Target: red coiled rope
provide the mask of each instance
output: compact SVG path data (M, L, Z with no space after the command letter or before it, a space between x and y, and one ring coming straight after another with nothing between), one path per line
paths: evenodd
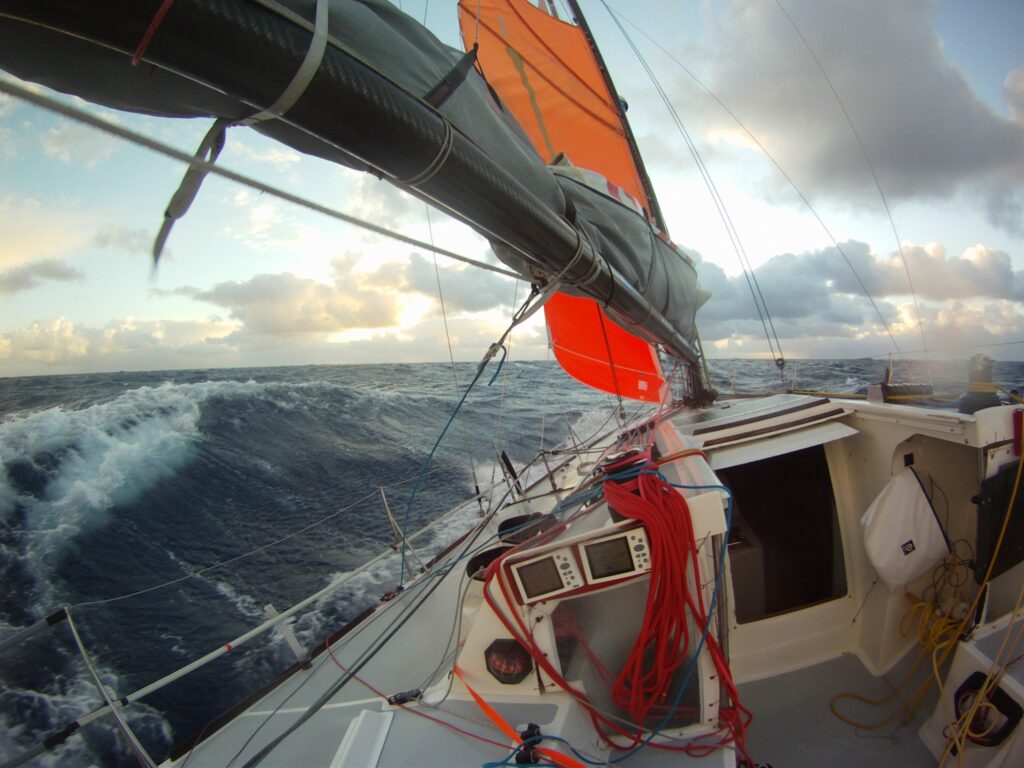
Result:
M508 630L530 651L538 665L564 690L573 695L588 711L597 731L613 748L627 750L642 744L644 727L660 726L656 721L665 716L673 702L668 699L673 678L690 654L689 615L698 634L703 634L708 621L701 588L697 543L685 499L657 474L657 467L648 456L632 455L623 462L623 471L640 473L622 482L611 479L605 483L605 495L610 507L624 516L642 521L648 533L652 567L644 621L627 661L613 684L612 693L616 705L628 711L638 730L629 732L594 708L586 696L569 685L535 644L529 630L517 612L508 617L490 594L489 585L496 580L509 604L515 602L500 568L505 556L490 564L484 598ZM682 746L650 742L650 747L703 756L732 743L740 754L750 762L745 750L745 730L752 716L742 707L725 656L713 635L706 635L706 644L728 703L719 709L720 731ZM627 745L617 744L605 729L631 740ZM615 475L616 467L608 467L605 472Z

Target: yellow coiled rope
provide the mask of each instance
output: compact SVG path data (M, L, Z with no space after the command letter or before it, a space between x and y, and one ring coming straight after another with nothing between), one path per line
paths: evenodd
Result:
M881 698L871 698L852 691L843 691L831 699L830 708L834 716L846 724L865 730L877 729L902 716L901 724L906 725L911 721L933 682L937 683L941 700L943 690L941 669L950 658L961 636L972 619L991 576L1012 517L1024 467L1024 461L1020 461L1006 514L983 580L976 591L969 607L959 619L942 611L940 606L958 598L959 587L967 581L958 579L959 569L965 563L953 551L939 569L942 573L932 602L916 599L901 623L901 634L908 635L916 617L917 624L916 633L920 649L911 670L889 695ZM979 738L985 734L976 734L970 729L981 708L991 706L985 697L1005 671L1006 664L991 671L985 683L967 711L957 720L948 715L947 735L950 740L942 760L943 764L955 746L958 763L963 764L964 742L968 737ZM896 709L883 719L872 722L860 722L839 712L838 702L849 699L876 706L884 705L896 699L909 684L921 662L930 655L933 672ZM1014 614L1019 610L1024 594L1023 587ZM1019 643L1024 632L1023 626L1013 646Z

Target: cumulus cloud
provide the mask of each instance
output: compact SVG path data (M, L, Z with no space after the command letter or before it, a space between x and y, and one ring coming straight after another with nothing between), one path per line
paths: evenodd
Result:
M512 299L511 279L489 272L473 268L458 269L448 268L439 268L442 293L447 310L477 312L509 305ZM433 298L438 297L438 282L433 263L418 254L413 254L404 270L406 287Z
M84 274L62 262L53 259L44 261L27 264L0 272L0 294L12 294L32 289L37 287L48 281L73 281L82 279Z
M90 347L90 340L85 334L81 333L71 321L63 317L50 321L38 321L25 328L4 335L9 357L21 358L35 362L52 364L77 360L88 354Z
M91 327L73 322L64 316L54 319L37 321L24 328L0 335L0 359L4 359L4 370L7 375L113 370L157 370L165 368L192 367L198 364L225 364L222 340L237 330L237 324L215 319L204 321L143 320L127 318L113 320L103 327Z
M307 333L329 334L359 328L378 328L398 325L400 307L395 292L367 286L356 277L345 274L350 263L342 257L335 261L335 280L330 284L286 273L258 275L243 282L233 281L218 283L212 289L195 294L195 298L224 308L250 332L257 334L283 335Z
M991 221L1004 227L1013 225L1010 213L1019 202L1024 179L1024 123L1020 119L1022 75L1012 73L1007 79L1006 98L1018 119L1004 119L975 96L962 71L946 59L933 25L934 3L924 0L886 1L845 0L823 3L812 0L787 0L785 8L815 52L849 115L890 200L931 198L969 191L988 203ZM718 28L709 78L712 90L740 116L808 195L816 200L824 196L876 204L879 197L857 141L831 91L797 33L775 3L737 1L732 4ZM735 131L735 124L719 112L705 126L706 131Z
M346 212L354 216L388 228L401 229L405 223L413 217L422 218L425 204L391 184L380 180L368 174L349 171L344 174L348 199L345 205Z
M901 346L916 349L920 344L919 308L926 337L943 346L972 342L979 344L1019 339L1024 329L1024 270L1013 270L1009 254L980 244L951 256L941 244L905 244L904 250L918 300L915 307L900 254L877 255L866 244L853 241L841 244L842 253L834 247L806 253L777 255L755 270L754 277L763 294L776 332L787 349L798 348L805 354L834 357L840 341L843 355L855 354L857 349L872 354L891 345L887 335L891 332ZM698 324L709 347L722 353L766 350L765 331L744 276L728 276L716 265L704 261L699 267L702 283L713 296L698 314Z
M160 291L159 295L184 295L225 309L247 334L279 336L308 334L333 335L387 330L404 333L432 309L439 309L437 279L433 263L415 252L405 261L390 261L373 268L366 267L359 252L349 251L332 259L332 279L324 281L288 273L260 274L244 281L222 282L205 291L187 287ZM512 299L511 283L508 279L478 270L447 267L438 267L446 307L449 314L478 313L509 306Z

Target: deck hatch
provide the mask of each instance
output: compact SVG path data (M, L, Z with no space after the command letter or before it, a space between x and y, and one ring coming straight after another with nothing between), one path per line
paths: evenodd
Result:
M819 424L795 431L775 433L769 438L732 445L709 452L709 464L715 471L745 464L831 442L856 434L857 430L844 424L833 421Z

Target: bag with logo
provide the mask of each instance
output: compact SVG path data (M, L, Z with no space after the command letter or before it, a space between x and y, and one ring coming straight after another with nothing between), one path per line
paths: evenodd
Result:
M932 505L917 476L910 467L906 467L889 482L872 503L861 519L867 555L879 576L891 591L909 583L938 564L949 553L949 544Z

